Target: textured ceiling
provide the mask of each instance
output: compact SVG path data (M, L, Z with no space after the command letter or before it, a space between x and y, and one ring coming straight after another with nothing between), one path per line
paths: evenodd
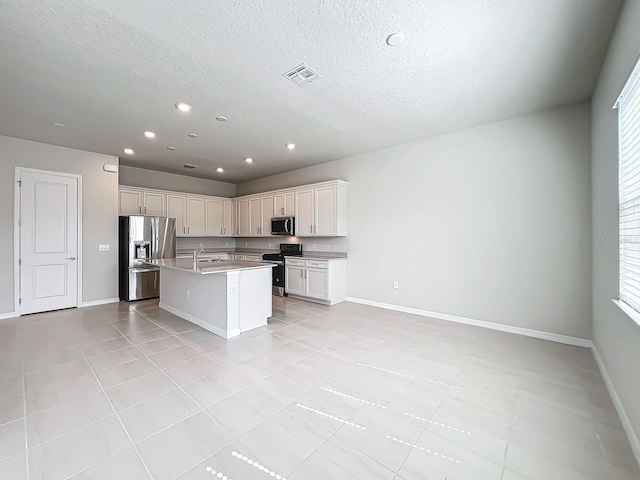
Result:
M0 0L0 134L119 156L125 164L222 180L235 183L415 140L590 97L622 4L616 0L270 0L256 2L195 0ZM281 75L304 61L323 77L300 88ZM397 48L385 45L387 34L403 32L406 42ZM180 100L194 105L190 115L180 114L173 105ZM132 147L137 155L122 159L123 147ZM158 136L153 141L142 137L143 130L153 130ZM181 167L187 161L201 166L192 172ZM298 145L292 153L284 147L289 141ZM226 123L215 121L217 114L229 117ZM248 155L256 160L252 166L242 161ZM198 139L187 138L189 132L198 133ZM53 126L54 121L68 125L64 128ZM225 174L214 172L221 165Z

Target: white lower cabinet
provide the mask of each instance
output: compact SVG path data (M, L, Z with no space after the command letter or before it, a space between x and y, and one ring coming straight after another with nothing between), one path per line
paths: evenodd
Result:
M285 266L285 290L290 296L301 297L308 300L331 305L344 301L346 297L346 258L328 259L318 259L308 260L287 258Z

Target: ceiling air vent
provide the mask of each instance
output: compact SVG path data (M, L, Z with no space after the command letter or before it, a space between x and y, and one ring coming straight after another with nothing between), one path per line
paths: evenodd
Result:
M190 164L186 164L182 166L185 168L190 169L194 169L199 167L198 165Z
M321 78L321 76L309 67L303 63L287 72L284 73L283 76L299 86L313 81L318 78Z

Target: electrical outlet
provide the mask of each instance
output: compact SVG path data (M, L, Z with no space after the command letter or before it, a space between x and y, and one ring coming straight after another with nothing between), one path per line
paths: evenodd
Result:
M101 252L106 252L110 251L110 245L108 244L100 244L98 250Z
M395 281L393 283L393 287L394 289L398 289L399 287L399 282Z
M203 242L200 242L199 244L199 248L203 248L204 244L203 246Z
M272 248L272 244L271 241L269 244L269 248Z
M245 242L245 247L248 247L248 242Z
M188 299L190 298L190 290L187 290L186 293L187 300Z
M325 244L325 250L329 250L330 248L330 244Z

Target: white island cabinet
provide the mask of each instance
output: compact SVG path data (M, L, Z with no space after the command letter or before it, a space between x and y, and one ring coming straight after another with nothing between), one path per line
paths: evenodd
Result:
M240 261L200 262L194 267L192 258L175 258L149 261L161 268L160 283L160 307L213 333L225 338L233 337L252 329L267 325L267 320L272 314L272 264L253 263Z

